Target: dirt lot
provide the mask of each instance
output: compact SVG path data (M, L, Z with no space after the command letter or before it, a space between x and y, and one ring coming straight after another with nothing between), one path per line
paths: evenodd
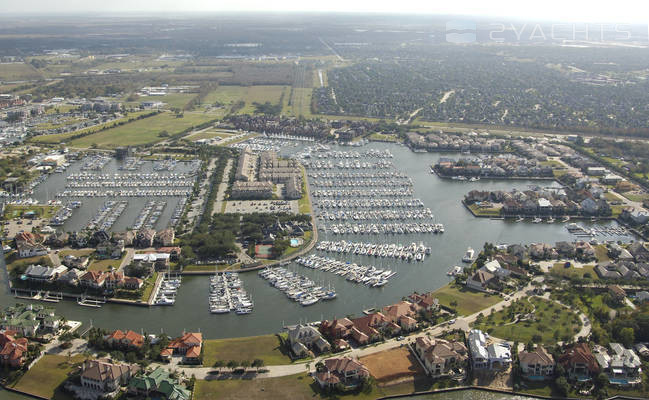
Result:
M485 371L474 371L474 378L472 384L479 386L485 386L496 389L509 390L513 389L512 369L511 366L505 370L499 371L483 370Z
M424 376L425 372L413 355L408 351L407 347L403 347L381 352L379 352L359 359L369 370L378 383L384 383L405 378L417 376Z

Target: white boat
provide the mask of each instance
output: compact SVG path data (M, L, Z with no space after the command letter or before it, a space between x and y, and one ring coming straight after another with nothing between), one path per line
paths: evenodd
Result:
M455 266L447 272L447 275L451 276L455 276L461 274L463 269L459 266Z
M471 247L468 247L466 252L463 258L462 257L462 261L466 263L470 263L472 262L474 258L475 252Z

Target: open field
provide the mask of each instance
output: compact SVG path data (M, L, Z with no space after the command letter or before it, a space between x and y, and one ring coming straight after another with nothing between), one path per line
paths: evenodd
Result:
M280 85L235 86L228 86L222 85L207 95L203 101L206 104L210 104L219 103L225 105L229 108L234 104L240 101L245 102L245 106L236 113L254 113L254 102L261 103L269 102L272 104L278 104L283 93L286 92L285 97L288 96L288 87Z
M394 134L385 134L376 132L368 136L368 139L377 141L388 142L400 142L401 140L398 135Z
M497 303L503 299L498 296L471 290L451 283L432 293L439 299L439 301L442 305L456 309L459 315L467 315L472 314Z
M42 256L38 256L23 258L18 258L16 253L14 252L12 257L6 257L5 260L14 259L6 264L7 271L11 271L17 266L22 265L26 267L32 264L39 264L43 265L43 261L50 261L49 257L46 255Z
M56 144L67 141L71 137L75 135L81 134L87 131L92 130L100 129L106 126L110 126L113 124L129 120L143 114L149 113L151 111L138 111L140 112L131 113L127 116L102 124L82 129L75 131L58 134L44 135L36 136L31 138L30 140L37 143Z
M38 79L42 78L42 74L31 65L24 63L0 63L0 80L5 81L10 81L29 80Z
M145 282L144 285L144 290L143 292L140 300L144 302L147 302L152 293L156 281L158 276L158 272L154 272Z
M136 121L117 127L71 141L69 145L75 147L87 148L95 145L101 148L111 148L121 146L134 146L155 143L166 139L159 136L161 132L166 131L171 136L181 132L190 127L195 126L213 119L214 116L191 113L185 113L183 118L177 118L173 113L162 113L151 117Z
M157 101L165 103L170 107L178 108L183 109L188 102L197 95L195 93L172 93L162 96L140 96L137 101L132 104L138 104L145 101Z
M68 363L68 356L52 355L44 355L17 383L13 388L38 396L55 399L64 398L68 398L58 387L65 381L74 368L85 359L82 355L73 356Z
M313 88L306 88L294 87L290 106L287 102L285 109L284 107L283 113L290 116L298 116L302 115L306 118L310 118L313 117L311 110L311 103Z
M402 347L376 353L359 359L369 370L372 376L380 383L387 382L395 380L418 375L425 376L425 372L417 360L406 347Z
M186 138L190 140L195 141L203 139L222 138L229 137L235 134L233 133L222 130L214 129L209 129L204 131L193 134Z
M470 204L472 205L468 205L468 207L476 216L499 217L500 217L501 212L501 208L486 208L480 207L476 204Z
M70 249L66 250L62 250L58 252L59 259L60 258L62 258L68 255L71 255L77 257L84 256L88 256L94 252L94 250L92 249Z
M581 324L577 315L570 310L554 302L536 297L532 297L527 299L518 301L505 309L492 314L473 326L487 332L491 335L503 339L527 343L536 335L541 335L541 343L552 344L561 339L570 338L579 330Z
M24 213L29 212L34 212L37 218L49 219L55 214L59 207L57 206L26 205L20 205L10 204L5 207L4 219L11 219L21 217Z
M351 392L347 394L326 394L320 391L318 386L311 377L304 373L284 377L248 380L215 380L211 381L197 380L194 392L194 400L222 399L229 400L239 399L243 400L254 399L293 400L321 399L370 400L391 395L406 394L436 389L442 387L446 387L450 385L448 380L436 380L434 384L428 379L420 379L384 387L372 385L371 391L361 392Z
M119 259L94 260L89 264L88 269L90 271L109 271L111 266L116 270L118 269L122 261L126 254L126 253Z
M576 268L573 266L568 267L570 268L565 268L564 263L555 263L553 267L548 271L553 275L558 276L566 278L580 278L589 277L595 281L599 280L599 277L595 271L594 272L595 265L585 265L580 268Z
M226 362L230 360L243 361L252 361L255 359L262 359L266 365L274 365L291 364L291 359L283 354L280 348L280 340L275 334L261 336L225 339L207 340L204 343L204 359L203 364L206 366L212 366L218 359Z

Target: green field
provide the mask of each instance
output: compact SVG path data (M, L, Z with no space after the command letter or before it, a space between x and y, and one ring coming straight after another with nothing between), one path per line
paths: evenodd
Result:
M36 213L37 218L49 219L55 214L59 207L58 206L40 205L16 205L10 204L6 206L4 214L4 219L11 219L20 217L26 212L32 211Z
M271 335L225 339L208 340L204 341L204 359L203 364L206 366L212 366L218 359L227 363L229 360L244 361L252 361L256 359L260 359L264 361L265 365L279 365L290 364L291 360L288 356L283 354L280 348L280 340L276 335L272 334Z
M290 116L296 116L296 117L301 115L307 118L311 118L313 116L311 112L312 88L306 88L294 87L290 107L287 103L283 113Z
M235 103L239 101L245 101L245 106L240 110L236 113L254 113L254 102L261 103L269 102L272 104L278 104L283 93L288 97L288 87L279 85L238 86L224 86L219 87L207 95L203 101L204 104L213 104L217 102L223 104L229 108Z
M371 134L368 138L368 139L377 141L390 142L399 142L401 141L398 135L392 134L385 134L376 132L376 133Z
M220 138L229 137L233 135L233 133L222 131L209 129L209 130L204 131L193 134L186 138L193 141L204 139Z
M585 265L581 268L576 268L573 266L568 267L570 268L565 268L564 263L556 263L549 271L552 275L559 276L565 278L578 278L583 279L585 274L588 274L592 280L599 280L599 277L595 271L594 272L595 265Z
M89 264L88 269L90 271L100 271L102 272L109 271L111 266L116 270L118 269L126 253L125 252L123 257L119 259L114 259L94 260Z
M73 147L89 148L95 145L101 148L110 148L122 146L133 146L156 143L166 138L158 135L165 130L170 135L177 134L190 127L195 126L213 119L213 116L193 113L185 113L183 118L177 118L173 113L162 113L155 116L136 121L117 127L71 141L69 145Z
M476 321L474 327L486 331L491 335L499 338L524 343L531 341L534 335L540 335L544 344L554 344L558 340L562 340L566 337L572 338L579 329L581 324L577 315L569 309L554 302L536 297L519 300L505 309L484 317L480 322ZM525 318L525 316L532 316L527 320L519 321L519 318Z
M476 216L495 217L500 217L501 213L501 208L483 208L479 207L475 204L470 204L472 205L468 205L468 207Z
M46 398L59 399L70 398L57 388L66 380L68 376L85 358L80 355L74 356L68 361L68 356L52 355L44 355L32 368L28 370L22 378L17 383L14 388L34 395Z
M4 81L8 81L29 80L38 79L42 78L42 74L31 65L24 63L2 63L0 66L0 80Z
M440 304L449 307L456 309L459 315L467 315L472 314L489 307L497 303L502 300L499 296L489 294L476 291L451 283L433 292L433 295L439 300ZM456 302L458 305L451 305L452 302Z
M138 104L145 101L157 101L165 103L170 107L173 107L183 109L190 100L196 96L196 93L172 93L162 96L140 96L134 104Z
M144 302L148 302L149 298L151 295L156 282L158 277L158 272L155 272L145 281L144 286L144 290L140 300Z
M143 114L149 113L151 111L141 111L137 112L131 113L129 115L109 122L71 132L69 132L58 134L43 135L32 137L30 141L38 143L57 144L65 141L71 137L75 135L81 134L90 130L94 130L99 129L106 126L110 126L113 124L131 119Z

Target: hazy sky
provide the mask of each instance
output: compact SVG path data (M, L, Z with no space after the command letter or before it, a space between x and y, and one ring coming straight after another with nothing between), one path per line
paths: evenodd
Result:
M101 1L97 0L0 0L0 13L79 13L94 12L143 12L246 11L317 11L437 14L447 14L498 17L510 17L539 20L559 20L579 22L622 22L649 23L649 1L645 0L460 0L390 0L273 0L105 0Z

